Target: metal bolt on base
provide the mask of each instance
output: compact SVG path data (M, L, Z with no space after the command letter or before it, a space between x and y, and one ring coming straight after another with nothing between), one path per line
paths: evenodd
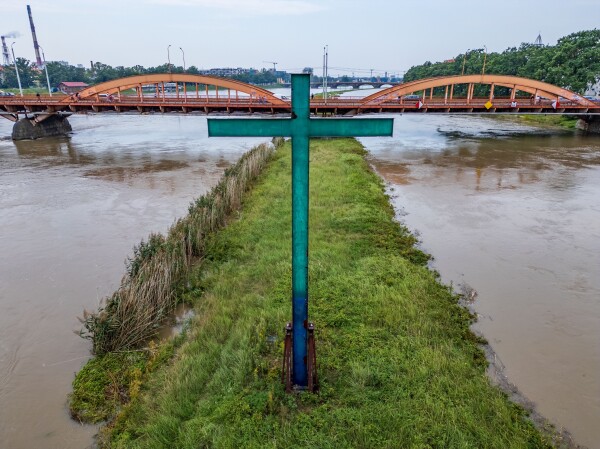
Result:
M294 385L293 380L293 357L292 353L293 341L293 327L291 322L287 322L285 329L284 352L282 374L282 382L285 386L286 393L290 393L294 391L308 391L314 393L318 392L319 388L316 361L316 348L314 334L314 323L308 323L307 328L307 356L303 357L303 362L307 368L308 382L306 387Z

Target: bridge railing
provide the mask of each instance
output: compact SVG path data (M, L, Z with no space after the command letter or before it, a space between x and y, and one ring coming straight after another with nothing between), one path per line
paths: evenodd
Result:
M490 100L489 97L479 97L468 99L464 97L445 99L442 97L427 98L422 98L408 100L395 98L391 98L365 105L366 106L389 107L405 106L408 107L416 107L420 101L423 107L468 107L472 106L481 107L491 100L492 107L512 107L514 101L517 107L552 107L554 100L545 98L535 99L524 97L515 98L514 100L507 97L494 98ZM576 102L564 99L559 101L559 107L580 108L585 108Z
M68 102L64 102L65 96L28 95L23 97L18 96L0 97L0 105L39 110L46 107L78 105L82 106L106 108L119 106L128 107L144 106L153 107L197 107L268 108L275 106L266 99L246 96L232 97L211 95L207 96L163 96L145 95L141 97L134 95L115 95L111 98L107 97L80 99L73 99ZM461 98L446 99L439 97L410 100L394 98L388 98L383 101L365 104L363 97L331 97L326 100L321 98L315 98L310 101L311 108L317 108L330 109L334 108L361 109L378 108L387 109L418 108L418 103L423 102L422 108L483 108L489 97L467 99ZM493 108L532 108L553 109L553 100L547 99L535 99L519 97L514 100L516 105L512 104L513 100L506 97L498 97L491 100ZM559 100L559 109L588 109L574 101ZM285 105L276 105L277 110L287 109Z

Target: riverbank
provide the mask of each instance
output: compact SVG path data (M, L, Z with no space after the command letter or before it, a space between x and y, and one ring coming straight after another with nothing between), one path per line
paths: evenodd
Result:
M151 369L144 368L145 361L131 368L128 383L113 384L111 401L121 392L132 400L103 431L101 440L113 447L259 447L270 441L273 448L294 445L324 447L549 447L519 407L512 403L485 376L486 361L478 338L468 329L473 317L457 303L458 299L425 265L429 258L415 247L416 239L394 220L394 214L380 180L367 166L364 148L352 139L311 141L310 315L316 326L317 356L321 386L320 394L286 395L280 382L283 327L290 317L291 199L289 142L279 150L254 189L244 199L242 212L207 242L205 259L193 266L183 296L195 305L195 315L184 335L163 349L151 347L144 351ZM104 377L117 380L116 373ZM86 382L81 373L76 381Z
M505 115L500 114L491 116L497 120L507 120L525 123L530 125L556 127L573 130L577 128L578 117L573 116L546 114L546 115L541 114L529 115L526 114L522 115Z

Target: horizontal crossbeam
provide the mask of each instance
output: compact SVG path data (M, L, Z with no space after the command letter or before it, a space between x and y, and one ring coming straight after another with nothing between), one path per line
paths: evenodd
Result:
M295 131L294 119L208 119L208 132L210 137L232 136L237 137L292 137ZM391 136L393 131L393 119L380 119L328 118L326 119L310 119L308 126L308 137L316 137Z

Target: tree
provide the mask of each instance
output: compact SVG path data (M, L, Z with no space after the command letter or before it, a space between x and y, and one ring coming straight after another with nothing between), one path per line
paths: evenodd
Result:
M119 78L118 71L109 65L104 64L100 62L96 62L93 66L93 71L92 78L95 83L99 83Z
M453 62L444 63L440 62L432 63L428 61L420 65L411 67L404 76L404 81L410 81L437 76L460 75L463 69L465 74L474 74L482 72L484 56L486 60L486 68L485 73L519 76L542 81L583 93L589 84L593 84L600 76L600 30L595 29L571 34L560 39L555 46L540 46L524 42L519 48L511 47L500 53L490 53L485 56L484 49L477 49L456 56ZM459 95L463 94L464 86L457 86L454 91ZM478 86L475 95L482 95L486 88Z
M51 86L56 88L62 81L79 81L88 83L91 82L88 72L85 68L68 65L57 62L47 62L46 65ZM44 71L41 71L38 75L38 82L43 85L46 84L45 75Z
M33 85L38 69L27 59L19 57L16 60L20 80L22 88L27 88ZM14 65L15 64L3 66L3 78L0 85L5 88L18 88L18 81Z

